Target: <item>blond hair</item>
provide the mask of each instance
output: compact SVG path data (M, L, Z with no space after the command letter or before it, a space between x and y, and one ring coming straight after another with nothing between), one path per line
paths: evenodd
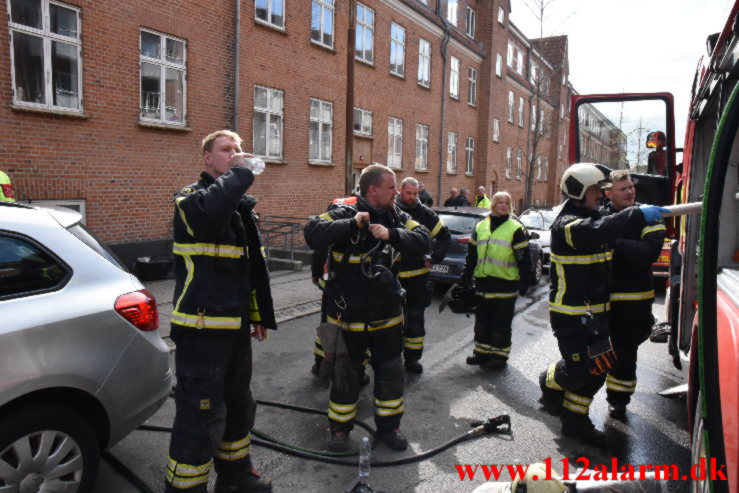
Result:
M225 136L229 137L235 140L240 147L243 140L238 134L230 130L224 129L213 132L205 137L202 141L202 151L203 153L211 151L214 142L218 137Z
M510 194L506 191L497 191L491 198L491 207L490 205L491 210L500 199L506 197L511 204L513 203L512 198Z

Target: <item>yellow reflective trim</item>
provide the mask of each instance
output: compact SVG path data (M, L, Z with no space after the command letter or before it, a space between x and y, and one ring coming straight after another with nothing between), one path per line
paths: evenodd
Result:
M368 324L367 331L374 331L395 326L403 323L403 314L389 319L371 322ZM328 322L341 326L344 330L353 331L364 331L365 327L365 323L361 322L355 322L351 323L328 317Z
M395 408L385 408L375 407L375 414L379 416L390 416L404 413L404 405L400 405L399 407Z
M329 419L340 422L348 422L352 420L356 417L356 410L349 414L336 414L333 410L329 409L328 414Z
M565 389L557 383L555 379L556 363L552 363L547 370L546 382L545 383L548 388L561 391Z
M263 320L260 314L259 309L257 298L257 293L255 289L253 289L250 294L249 304L248 308L249 312L249 318L250 322L259 322Z
M651 291L639 292L613 293L610 294L610 301L628 301L649 300L655 298L655 294L654 290L649 290Z
M197 466L179 463L175 461L170 457L165 468L165 480L173 486L179 489L187 489L208 482L209 473L213 463L212 460L205 464Z
M525 241L515 244L511 247L515 250L517 250L528 247L529 245L529 243L526 239Z
M351 255L348 260L347 262L350 263L359 263L363 260L362 259L366 257L366 255ZM344 254L339 252L333 251L332 254L334 260L338 262L342 261L344 257Z
M557 285L557 289L555 297L555 303L561 304L563 300L564 295L566 291L567 287L565 275L564 268L561 263L553 262L557 276L558 281Z
M608 251L606 252L601 252L597 254L587 255L566 255L551 254L550 259L554 262L561 264L589 264L602 263L613 259L613 251Z
M250 446L237 451L230 452L226 452L218 450L215 455L218 459L225 461L234 461L242 459L247 456L250 455L251 451Z
M571 229L573 226L583 221L583 219L577 219L565 225L565 237L566 243L570 245L573 249L577 249L573 243Z
M574 393L570 391L565 391L564 398L571 401L584 406L589 406L592 402L593 399L583 396Z
M319 218L324 220L327 221L334 221L334 218L330 215L331 214L327 212L318 216Z
M489 237L489 238L481 240L477 244L482 245L494 244L506 247L511 247L511 242L493 237Z
M549 302L549 310L552 311L568 315L586 315L588 312L588 306L574 306L561 304L553 302ZM592 305L590 307L590 313L602 313L610 310L610 301L609 303Z
M184 476L193 476L207 473L211 468L214 462L211 460L204 464L200 465L192 465L179 463L170 457L168 459L167 468L179 475Z
M660 223L643 228L641 232L641 238L642 238L648 234L653 232L660 231L666 231L666 227L665 225Z
M572 402L568 400L564 400L562 404L563 407L577 414L582 414L587 415L589 410L589 406L583 406Z
M207 243L173 243L173 253L177 255L200 255L220 257L237 258L244 256L245 252L244 248L239 246Z
M423 268L407 271L403 271L399 272L398 277L403 278L408 278L423 275L430 272L430 269L429 269L425 267Z
M475 295L481 297L485 299L497 299L514 298L518 296L518 291L511 292L507 293L487 293L479 291L475 291Z
M267 257L266 249L263 245L261 248L260 246L260 252L261 250L262 257L266 259Z
M180 207L180 202L186 198L184 197L179 197L175 199L176 208L177 206L179 213L179 214L185 226L187 231L190 236L194 237L194 233L187 220L185 214L184 210Z
M238 450L246 446L250 445L251 441L249 433L245 437L239 440L229 442L225 441L221 441L219 445L219 450L229 451Z
M412 230L421 225L413 219L409 219L404 225L404 228L410 230Z
M173 311L171 321L179 325L196 328L211 329L240 329L242 325L242 321L241 317L221 317L193 315L184 313L177 311Z
M314 354L323 357L325 357L325 351L318 347L314 347Z
M439 219L435 226L432 230L431 233L431 237L434 238L436 237L443 227L444 223Z
M185 295L194 276L194 263L192 259L189 255L183 256L183 258L187 273L185 282L180 296L175 304L174 311L178 310L181 302Z
M329 404L329 408L337 412L342 413L347 413L353 411L357 409L357 403L347 404L340 404L330 401Z
M376 398L375 397L374 402L375 406L391 408L395 408L403 404L403 399L401 396L401 398L390 400L383 401Z

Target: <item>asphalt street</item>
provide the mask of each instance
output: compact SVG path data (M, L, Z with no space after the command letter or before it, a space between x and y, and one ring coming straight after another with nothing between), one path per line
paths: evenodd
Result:
M465 365L465 358L472 353L472 319L448 312L438 314L439 294L427 311L427 332L423 374L406 378L405 413L401 427L409 439L409 450L398 454L381 444L372 453L373 460L388 460L412 455L433 448L470 430L470 422L506 413L511 415L512 433L483 436L457 445L421 462L394 467L372 468L369 482L376 492L470 492L485 481L481 475L461 481L456 465L495 464L523 465L551 458L555 469L562 472L562 459L569 458L572 476L585 457L591 464L610 464L614 456L620 465L676 464L682 473L688 471L690 458L686 408L683 400L660 397L657 392L681 383L681 374L673 367L665 346L646 342L639 353L638 387L624 423L608 418L604 389L596 396L590 411L597 426L609 432L609 449L597 449L559 436L559 419L546 414L539 405L538 374L558 358L557 345L549 326L546 299L548 278L544 278L536 291L518 300L511 357L506 369L485 371ZM326 409L329 391L319 386L309 370L313 360L312 345L319 319L317 314L285 322L266 342L254 344L254 375L252 389L257 399ZM258 469L273 480L275 492L340 492L356 478L357 468L310 461L254 446L252 456ZM326 417L260 406L255 428L284 442L307 448L325 449L328 436ZM110 451L131 469L154 491L163 491L163 471L169 439L169 434L137 430ZM122 493L139 491L102 462L95 492ZM358 419L372 425L372 392L369 386L360 395ZM175 409L170 400L148 423L170 426ZM688 481L676 481L669 485L670 492L689 492ZM357 427L351 436L351 446L355 449L366 432ZM655 317L662 319L662 307L655 304Z

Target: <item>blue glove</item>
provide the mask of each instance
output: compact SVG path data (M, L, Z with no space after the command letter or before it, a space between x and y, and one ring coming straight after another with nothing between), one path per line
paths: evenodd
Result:
M651 205L640 205L639 208L643 214L646 223L654 223L659 222L662 218L662 213L670 212L669 209L657 206Z

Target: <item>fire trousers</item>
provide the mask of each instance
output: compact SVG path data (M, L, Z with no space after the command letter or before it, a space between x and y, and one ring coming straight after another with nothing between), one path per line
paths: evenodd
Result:
M512 322L515 311L516 294L505 293L506 297L492 297L495 293L484 293L489 297L485 297L475 312L474 337L474 346L473 353L485 359L500 359L507 360L510 352L512 339Z
M406 361L415 361L420 360L422 355L425 335L425 309L430 305L431 299L428 283L429 273L410 277L400 278L401 285L406 291L406 303L404 309L404 318L405 322L403 335L404 351L404 357Z

